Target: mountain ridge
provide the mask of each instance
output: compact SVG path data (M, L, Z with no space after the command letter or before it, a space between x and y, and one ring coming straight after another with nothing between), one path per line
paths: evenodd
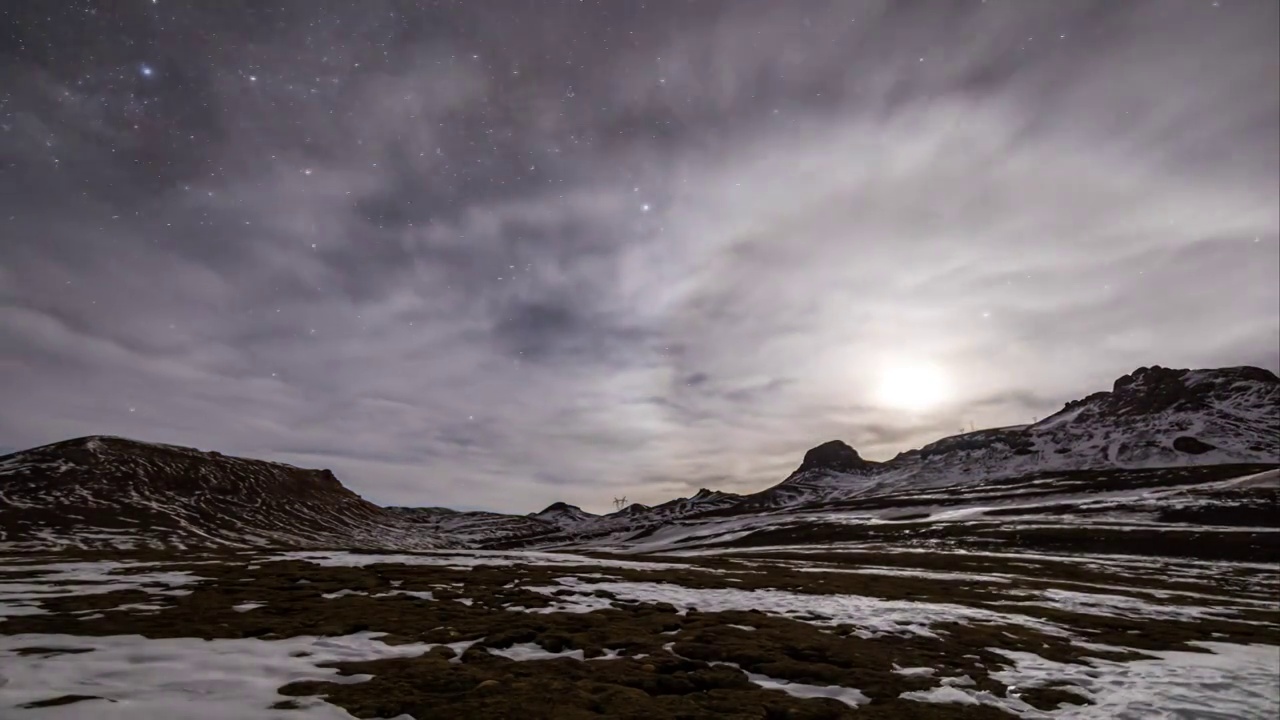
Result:
M1280 462L1280 377L1262 368L1239 366L1214 369L1171 369L1157 365L1140 368L1115 380L1110 391L1096 392L1064 404L1061 410L1035 423L979 430L941 438L920 448L908 450L883 463L852 462L852 457L825 443L810 451L828 448L820 456L837 458L833 463L803 463L791 476L771 488L746 496L745 507L767 508L828 501L907 488L925 489L951 483L960 478L976 481L1010 477L1037 471L1164 467L1251 462Z
M228 456L215 451L101 435L70 439L0 457L0 546L23 550L26 546L144 548L210 546L239 547L334 547L379 548L389 545L419 549L447 548L451 543L366 500L344 486L331 471L299 468L285 463Z
M868 461L841 439L811 447L796 470L774 486L744 496L702 488L693 495L650 506L635 504L602 516L561 501L528 516L441 508L378 507L347 488L329 470L308 470L283 463L226 456L218 452L104 436L77 438L0 457L0 544L130 541L139 525L154 530L137 541L144 546L198 544L428 548L544 543L639 532L690 518L794 509L872 496L1061 471L1280 462L1280 378L1270 371L1249 366L1196 370L1150 366L1119 377L1110 390L1088 394L1036 423L987 429L945 437L882 462Z

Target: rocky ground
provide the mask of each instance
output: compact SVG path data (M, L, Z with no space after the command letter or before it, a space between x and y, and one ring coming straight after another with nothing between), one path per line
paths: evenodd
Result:
M771 544L682 551L681 555L637 556L478 551L416 554L312 552L10 554L0 564L0 718L590 718L874 718L1149 717L1158 710L1186 717L1273 718L1280 707L1280 582L1271 563L1070 552L927 548L889 550L865 543L788 547L778 538Z

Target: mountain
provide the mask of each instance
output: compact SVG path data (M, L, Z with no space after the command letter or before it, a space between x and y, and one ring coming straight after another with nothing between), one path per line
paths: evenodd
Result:
M481 547L504 542L527 542L556 533L561 527L552 522L534 517L479 511L459 511L443 508L388 507L387 510L400 515L410 522L427 531L460 544L465 547Z
M636 503L610 514L597 516L582 512L575 507L558 503L532 517L538 517L555 509L555 517L566 518L564 508L575 510L583 515L565 519L558 533L537 538L536 544L546 546L587 541L634 537L673 522L736 506L743 497L735 494L701 489L689 498L677 498L652 507ZM499 543L496 547L519 547L531 544L514 539L512 541Z
M308 470L285 464L232 457L191 448L140 442L117 437L97 436L70 440L0 457L0 547L13 549L58 547L111 548L254 546L430 549L454 544L432 530L426 530L397 513L376 506L344 487L329 470Z
M781 483L762 492L746 496L733 507L742 510L754 510L797 505L828 496L834 483L843 486L855 485L858 479L869 479L884 464L862 459L856 450L841 440L832 440L811 449L806 453L800 466Z
M1153 367L1139 369L1114 381L1112 388L1066 403L1060 411L1034 424L988 429L944 438L884 462L868 461L843 440L828 441L808 451L795 471L775 486L745 497L706 489L650 507L638 503L603 516L560 501L527 516L436 508L381 508L347 489L330 472L112 437L80 438L0 457L0 548L257 546L422 549L453 547L506 547L644 543L656 546L715 524L741 534L748 515L768 524L834 508L884 511L890 519L903 508L942 503L963 494L1002 492L1012 497L1027 493L1021 482L1043 494L1060 485L1084 493L1091 484L1159 483L1197 467L1219 466L1223 473L1262 472L1280 462L1280 378L1268 371L1249 367L1194 370Z
M742 496L730 493L710 490L703 488L689 498L678 498L647 509L644 517L667 520L694 515L735 505L741 501Z
M561 502L556 502L539 512L531 514L527 517L547 523L563 530L575 527L580 524L600 518L601 516L585 511L576 506Z
M1256 366L1204 370L1172 369L1155 366L1141 368L1114 381L1112 389L1067 402L1060 411L1034 424L988 429L944 438L881 463L864 461L853 448L837 440L810 449L800 467L780 484L744 498L737 510L790 507L870 495L1021 476L1042 472L1280 462L1280 377Z

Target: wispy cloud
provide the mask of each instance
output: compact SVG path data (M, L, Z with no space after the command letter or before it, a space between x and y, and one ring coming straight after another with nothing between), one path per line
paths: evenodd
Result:
M965 426L1028 422L1140 365L1280 364L1277 39L1275 3L1072 5L846 3L786 4L699 3L675 12L460 9L451 17L403 18L398 3L329 12L324 34L295 18L273 31L246 28L218 9L186 10L167 35L139 27L159 76L128 77L129 54L44 59L9 50L0 182L5 261L0 268L0 344L6 349L0 441L15 448L100 431L333 468L350 487L379 502L531 511L558 499L602 511L616 493L650 504L706 486L746 492L778 481L810 446L838 436L879 460ZM920 361L942 369L951 388L938 407L913 414L881 406L876 393L883 368ZM187 51L199 28L218 28L224 41L205 63ZM462 29L499 27L479 40Z

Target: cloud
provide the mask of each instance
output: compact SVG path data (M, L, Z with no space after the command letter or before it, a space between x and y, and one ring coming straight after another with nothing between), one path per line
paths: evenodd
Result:
M559 499L602 511L618 493L651 504L707 486L746 493L780 481L810 446L838 437L878 460L967 426L1028 422L1138 366L1280 365L1278 84L1275 4L1167 8L1163 4L941 7L870 3L699 4L666 14L636 9L625 23L603 11L455 9L454 14L375 3L334 14L323 32L302 21L246 25L218 8L180 10L172 31L150 37L155 77L130 75L137 57L72 51L58 61L5 56L15 100L0 137L6 263L0 271L0 335L12 384L0 413L0 443L20 447L101 431L332 468L352 488L378 502L531 511ZM926 361L945 371L950 395L935 409L910 415L875 404L884 368ZM189 60L197 27L225 38L206 63Z

